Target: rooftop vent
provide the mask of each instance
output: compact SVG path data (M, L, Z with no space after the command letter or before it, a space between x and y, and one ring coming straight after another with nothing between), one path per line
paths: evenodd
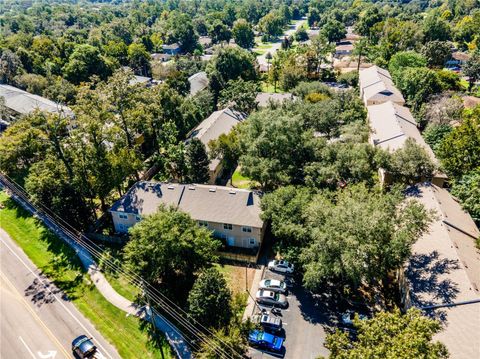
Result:
M171 190L175 189L175 186L173 185L168 185L168 187L167 188Z
M232 190L231 191L230 189L229 194L236 194L236 191Z
M216 187L211 187L213 188L209 188L209 192L216 192Z
M195 186L189 186L188 189L191 190L195 190Z

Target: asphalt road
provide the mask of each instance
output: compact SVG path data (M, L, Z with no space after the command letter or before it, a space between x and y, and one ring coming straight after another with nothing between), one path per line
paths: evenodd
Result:
M100 353L99 357L116 359L120 357L115 348L107 342L86 318L63 295L53 284L46 279L22 251L8 236L4 231L0 228L0 359L23 359L74 358L71 348L71 341L78 336L84 334L92 338Z
M299 285L293 284L290 288L288 298L289 305L287 309L282 310L282 321L284 326L285 348L284 352L280 354L267 353L254 349L250 350L249 354L253 359L268 358L307 359L314 359L321 355L328 356L329 352L324 346L326 336L326 332L324 328L329 321L329 313L319 304L318 300L313 297ZM271 278L285 280L283 275L266 270L263 278ZM269 310L272 308L265 306L260 306Z

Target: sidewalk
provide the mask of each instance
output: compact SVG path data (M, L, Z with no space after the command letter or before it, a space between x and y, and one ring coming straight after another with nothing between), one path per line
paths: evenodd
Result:
M60 238L70 245L76 252L85 268L86 268L91 279L99 291L111 304L130 315L141 316L142 312L135 303L128 300L116 292L111 286L105 277L98 268L96 263L88 251L77 243L46 216L36 210L32 205L13 193L9 193L11 197L35 217L39 219L53 232ZM192 358L192 354L182 335L174 325L161 315L156 314L154 320L155 326L165 334L166 338L179 358L186 359ZM0 188L3 187L0 178ZM8 189L8 184L4 186Z
M262 279L264 275L265 270L265 266L263 264L259 269L255 269L255 272L251 287L249 291L250 294L247 299L247 304L244 313L243 318L244 322L246 320L254 314L257 307L257 305L254 299L257 291L258 291L259 283Z

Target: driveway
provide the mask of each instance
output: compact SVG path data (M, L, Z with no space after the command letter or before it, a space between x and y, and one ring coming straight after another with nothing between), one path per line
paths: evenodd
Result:
M331 311L327 306L323 305L324 301L317 297L314 297L298 284L293 283L290 289L288 297L289 307L282 311L282 319L284 326L286 340L284 341L285 352L280 355L274 355L260 351L252 348L249 353L250 357L256 359L282 357L292 359L314 359L321 355L328 356L329 352L324 346L326 336L326 332L325 328L330 324L331 316ZM283 275L266 270L264 278L284 279ZM270 310L266 305L260 307Z

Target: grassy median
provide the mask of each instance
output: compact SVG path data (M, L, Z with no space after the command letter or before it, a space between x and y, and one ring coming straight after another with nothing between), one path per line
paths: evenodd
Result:
M100 333L116 347L122 358L170 358L174 357L167 342L163 339L161 348L154 348L150 343L147 333L140 329L140 319L133 317L126 317L125 313L106 301L90 280L74 251L60 239L54 235L41 223L20 207L3 192L0 192L0 202L2 209L0 209L0 225L23 250L36 266L60 288L83 314L89 319ZM122 284L115 283L114 288Z

